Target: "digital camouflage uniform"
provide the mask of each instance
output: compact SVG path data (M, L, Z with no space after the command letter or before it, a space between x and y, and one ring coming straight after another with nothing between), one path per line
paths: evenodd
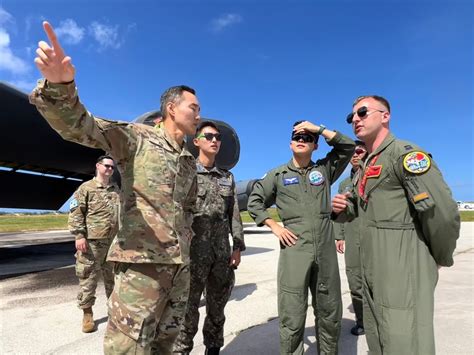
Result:
M234 179L231 172L215 167L208 170L197 160L198 197L197 202L197 210L193 223L194 236L191 243L191 285L185 321L181 327L181 331L175 346L175 352L190 353L193 347L193 339L198 330L200 297L206 288L206 316L203 329L204 343L207 348L219 348L223 346L223 334L225 318L224 308L230 297L235 278L233 269L229 264L231 253L228 233L232 233L233 243L233 250L245 250L243 229L239 209Z
M364 299L364 326L370 354L402 354L406 355L435 354L434 331L433 327L434 293L438 278L437 266L453 266L453 255L460 228L460 219L457 207L439 169L427 153L411 143L399 140L390 133L377 149L369 155L363 167L364 173L355 189L354 198L355 206L350 206L347 214L342 214L339 218L358 215L361 225L361 258Z
M117 186L113 184L104 187L95 177L79 186L71 200L68 227L77 240L87 238L87 252L76 251L76 273L78 277L81 290L78 295L78 308L85 309L92 307L95 302L95 294L99 277L102 273L107 298L109 298L114 286L114 277L111 263L106 261L106 257L110 244L118 229L118 221L119 191Z
M344 240L345 249L344 253L346 273L350 291L356 322L359 326L363 327L363 302L362 283L360 259L360 222L357 218L352 221L344 223L335 223L334 227L336 240ZM342 181L339 186L338 192L343 193L352 190L353 184L357 183L357 179L359 175L358 171L351 170L351 175Z
M184 316L189 288L189 246L192 236L191 226L197 191L195 159L184 146L180 146L159 126L151 127L146 125L112 121L96 118L88 112L79 100L74 82L67 84L53 84L41 79L29 99L51 125L64 139L106 151L113 157L121 175L122 186L119 231L109 250L108 260L116 262L116 276L114 289L109 299L109 320L104 342L105 354L120 354L125 353L148 354L152 353L169 354Z
M310 164L305 168L297 168L292 161L271 171L261 180L256 183L249 198L248 211L258 226L262 225L269 215L266 209L275 204L284 226L298 237L296 245L287 247L280 243L280 253L278 269L278 312L280 320L280 354L303 354L303 339L308 302L308 288L311 292L318 352L322 354L336 354L342 314L342 307L340 281L331 215L331 202L330 187L342 173L353 155L355 144L351 139L337 132L327 143L333 147L326 157Z

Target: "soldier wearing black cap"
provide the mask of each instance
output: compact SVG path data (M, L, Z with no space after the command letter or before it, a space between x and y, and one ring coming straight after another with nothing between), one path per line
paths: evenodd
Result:
M355 144L350 138L307 121L299 121L294 124L290 147L294 155L288 163L270 171L264 178L256 183L248 202L248 211L258 225L267 225L280 241L280 254L278 272L278 309L280 321L280 354L304 354L303 341L308 300L308 288L311 293L314 313L318 352L326 354L336 354L342 314L340 282L331 215L330 187L338 178L347 166L355 148ZM317 149L319 135L322 135L333 148L325 157L315 162L311 160L312 153ZM284 226L277 223L268 215L267 208L275 204Z

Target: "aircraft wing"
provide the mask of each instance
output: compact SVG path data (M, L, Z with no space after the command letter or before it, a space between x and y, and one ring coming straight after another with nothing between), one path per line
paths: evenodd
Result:
M83 181L93 177L96 158L105 153L101 150L90 148L64 140L50 127L33 105L29 103L27 94L4 82L0 82L0 146L0 208L39 209L58 210ZM231 126L222 121L209 119L218 126L223 136L223 144L215 162L219 167L230 170L237 164L240 154L240 142L237 134ZM256 180L249 180L236 183L240 210L246 210L248 196ZM137 118L135 122L153 125L155 118L161 116L159 111L151 111ZM186 142L191 153L196 157L198 153L192 142L193 137L188 136Z
M27 94L3 82L0 82L0 144L0 208L42 209L58 210L82 182L92 177L97 157L105 153L101 151L63 140L48 124L42 117L33 105L29 103Z

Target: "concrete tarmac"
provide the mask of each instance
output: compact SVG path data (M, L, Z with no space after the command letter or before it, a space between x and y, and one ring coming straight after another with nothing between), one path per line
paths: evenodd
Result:
M101 354L103 337L107 321L105 293L100 283L94 313L98 329L95 333L85 334L80 331L82 313L77 309L75 300L78 288L73 264L57 268L54 263L57 258L67 258L71 242L61 249L56 242L54 253L43 253L41 270L46 267L50 270L16 276L6 275L0 282L0 354ZM225 344L221 354L279 354L279 349L276 280L276 275L279 247L277 240L267 229L246 226L247 251L243 255L241 266L236 272L236 285L226 309ZM442 268L436 293L435 314L435 329L437 354L473 354L474 340L474 223L462 223L461 235L455 254L455 265L450 268ZM368 350L364 336L358 337L352 336L349 331L353 324L354 315L351 307L343 256L339 254L339 260L344 309L340 342L340 354L347 355L366 354ZM316 354L312 310L309 306L305 332L305 354ZM11 267L20 267L31 262L27 255L16 258L10 257ZM192 354L204 354L201 331L195 337L195 347ZM13 254L16 246L0 247L0 252ZM201 329L206 308L202 305L200 324ZM47 249L52 246L48 244L42 247ZM4 265L1 259L0 268Z

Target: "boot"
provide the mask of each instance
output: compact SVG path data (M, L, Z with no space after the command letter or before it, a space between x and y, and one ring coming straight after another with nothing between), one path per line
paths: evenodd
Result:
M93 318L93 314L92 309L90 306L89 308L82 309L84 313L82 323L82 332L87 333L93 332L95 328L95 324Z
M206 346L206 348L205 355L219 355L220 349L221 348L215 347L207 348Z

